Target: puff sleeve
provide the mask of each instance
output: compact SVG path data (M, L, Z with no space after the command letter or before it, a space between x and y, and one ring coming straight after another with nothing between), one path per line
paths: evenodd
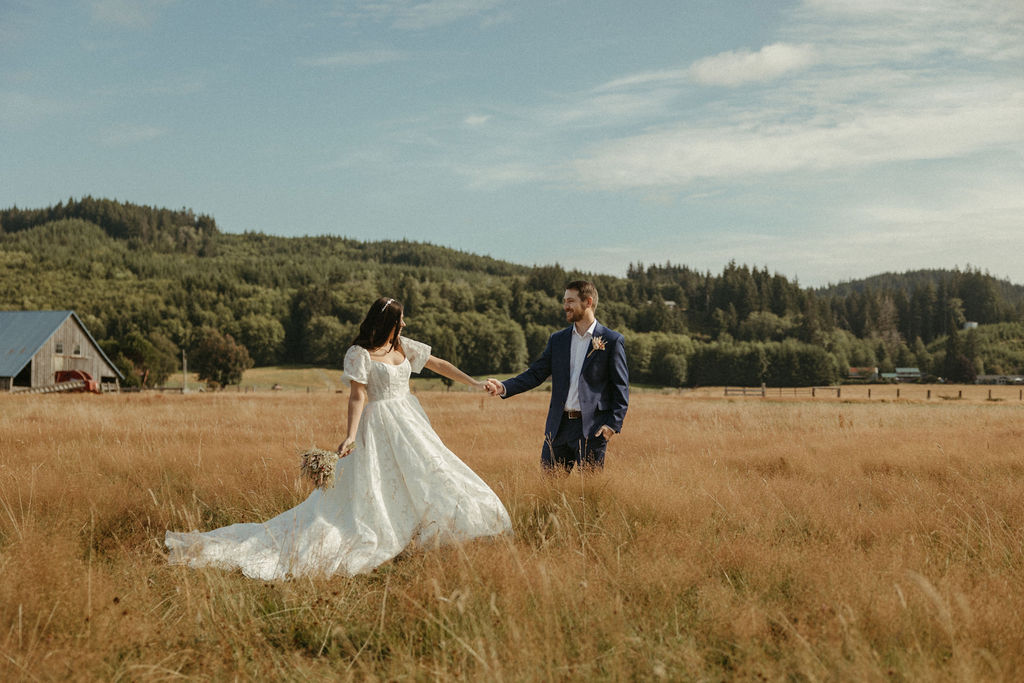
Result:
M420 373L423 369L431 354L431 347L424 343L409 339L405 337L401 337L401 341L402 347L409 362L413 372Z
M368 384L368 375L371 361L369 353L366 349L360 346L353 345L346 352L343 363L344 373L341 378L343 383L347 385L353 381L363 384Z

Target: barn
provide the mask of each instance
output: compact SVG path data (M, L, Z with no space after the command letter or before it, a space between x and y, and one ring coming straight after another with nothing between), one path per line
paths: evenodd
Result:
M84 372L98 383L98 389L118 391L124 376L105 354L74 311L0 311L0 391L47 390L71 374L81 377Z

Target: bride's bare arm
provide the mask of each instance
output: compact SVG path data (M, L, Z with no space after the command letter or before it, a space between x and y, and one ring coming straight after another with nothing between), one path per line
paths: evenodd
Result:
M366 385L354 381L351 382L349 399L348 404L348 429L346 437L338 449L338 453L343 457L350 453L354 445L357 432L362 413L367 399L367 392Z
M466 374L449 362L440 358L431 355L425 364L425 367L447 378L467 385L473 388L481 390L485 388L485 383L474 379Z

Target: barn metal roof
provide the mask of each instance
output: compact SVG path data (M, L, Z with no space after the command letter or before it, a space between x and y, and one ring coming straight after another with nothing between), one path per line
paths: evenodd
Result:
M40 349L69 317L73 317L106 361L123 380L123 375L104 353L83 323L73 311L0 311L0 377L14 377L23 369Z

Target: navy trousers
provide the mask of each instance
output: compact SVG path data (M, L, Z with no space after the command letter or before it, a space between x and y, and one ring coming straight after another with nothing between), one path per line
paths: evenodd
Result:
M582 418L570 419L563 413L558 430L554 438L545 442L542 452L541 463L545 470L570 472L576 464L585 469L595 470L603 468L607 441L604 437L582 434Z

